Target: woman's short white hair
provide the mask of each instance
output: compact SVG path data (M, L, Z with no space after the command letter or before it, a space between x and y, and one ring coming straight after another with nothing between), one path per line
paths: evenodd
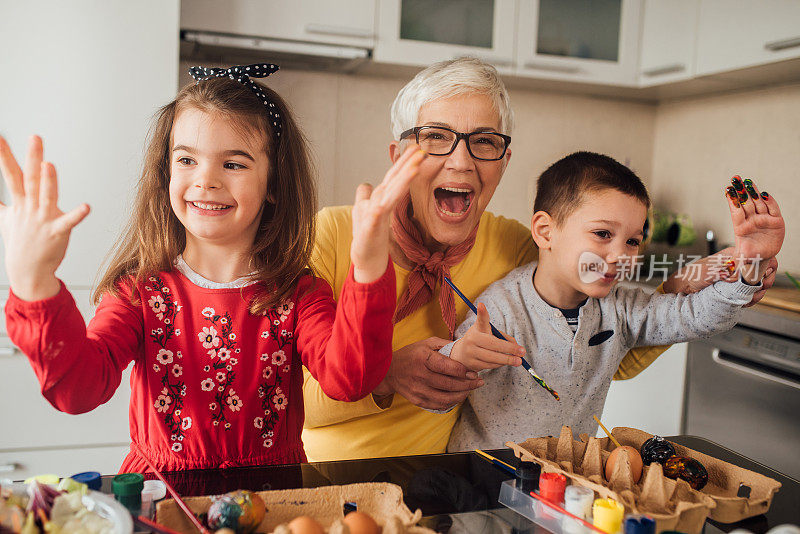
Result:
M491 65L473 57L464 57L433 64L419 73L400 90L391 107L391 118L393 139L399 139L401 133L415 126L420 108L431 101L469 93L484 94L489 97L499 115L501 132L510 135L513 128L513 116L507 91L495 68Z

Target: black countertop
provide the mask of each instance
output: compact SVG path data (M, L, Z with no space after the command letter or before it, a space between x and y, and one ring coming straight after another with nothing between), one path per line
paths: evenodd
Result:
M255 491L339 485L361 482L391 482L402 487L406 504L412 510L421 509L424 515L423 524L440 532L488 532L492 531L539 532L543 530L497 503L501 482L511 477L475 453L447 454L368 459L263 467L232 468L221 470L195 470L165 473L165 477L182 496L218 494L237 489L247 489ZM782 483L768 513L732 525L707 521L705 533L728 532L736 528L743 528L758 534L784 523L800 524L800 482L745 457L716 443L694 436L677 436L668 438L682 445L773 478ZM486 451L498 458L513 464L515 457L510 449ZM110 477L106 477L104 489L110 490Z

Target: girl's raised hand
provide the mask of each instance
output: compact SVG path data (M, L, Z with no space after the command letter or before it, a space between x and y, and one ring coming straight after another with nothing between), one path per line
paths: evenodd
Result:
M39 300L56 295L61 287L55 276L56 270L64 258L71 230L89 214L89 206L85 203L65 214L57 206L58 193L56 170L50 162L43 162L43 148L41 138L33 135L29 141L24 173L17 163L5 139L0 136L0 169L12 202L9 206L0 202L0 229L5 247L5 264L11 288L18 297L24 300Z
M767 268L768 260L776 256L780 250L785 236L785 223L776 200L766 192L759 192L754 182L748 179L743 181L737 175L731 180L732 186L727 188L727 198L734 228L735 240L734 260L745 279L752 284L760 280Z
M353 227L353 238L351 246L351 260L354 267L354 279L360 283L370 283L380 278L387 268L389 253L389 242L391 217L396 204L408 193L410 182L417 175L419 164L427 155L416 143L412 143L391 167L380 184L373 189L370 184L361 184L357 190L352 211Z

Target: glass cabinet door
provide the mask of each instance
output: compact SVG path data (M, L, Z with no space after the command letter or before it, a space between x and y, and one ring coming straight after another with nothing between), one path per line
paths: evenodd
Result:
M635 83L641 8L641 0L520 0L520 10L518 26L518 74L548 78L630 85Z
M516 0L382 0L378 3L379 31L374 56L377 61L411 65L426 66L434 62L465 55L476 56L493 64L500 70L512 71L513 63Z

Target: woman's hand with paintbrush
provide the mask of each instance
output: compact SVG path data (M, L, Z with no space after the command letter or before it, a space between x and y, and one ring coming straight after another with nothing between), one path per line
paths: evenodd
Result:
M506 365L517 366L521 365L521 357L525 355L525 349L516 343L511 336L502 333L509 341L496 338L492 333L488 311L483 303L477 303L477 318L475 322L459 340L455 342L450 355L451 359L458 361L470 370L477 371L488 369L494 369Z

